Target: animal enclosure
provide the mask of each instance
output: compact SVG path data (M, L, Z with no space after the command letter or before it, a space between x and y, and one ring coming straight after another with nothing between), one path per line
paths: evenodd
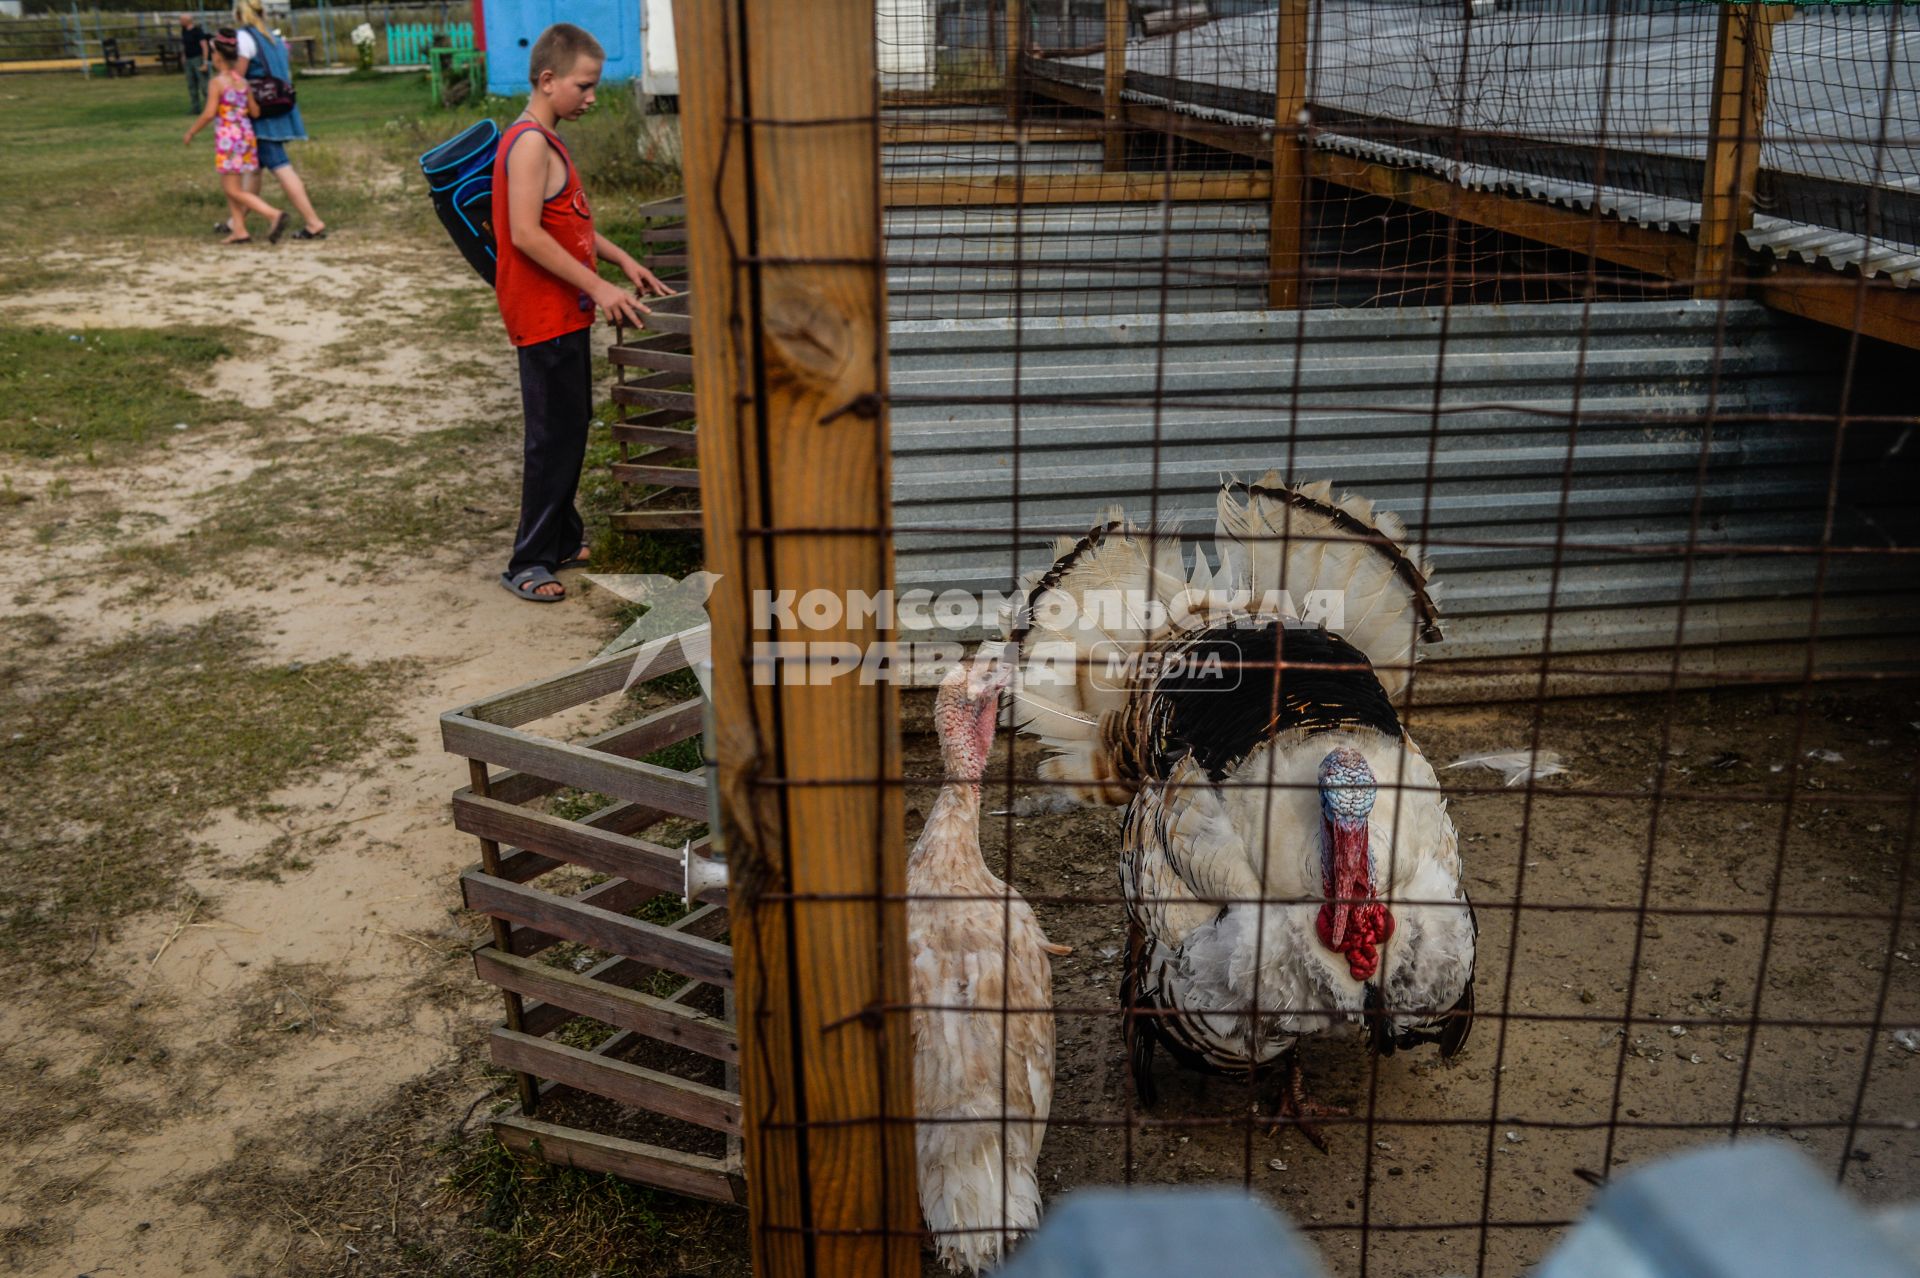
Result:
M1338 1274L1519 1273L1541 1258L1605 1179L1668 1150L1708 1141L1782 1139L1870 1202L1920 1191L1920 991L1909 889L1919 800L1912 348L1920 344L1913 195L1920 17L1910 9L1681 4L1011 3L932 5L926 57L881 49L872 4L744 2L679 10L690 308L673 373L691 368L712 637L715 786L728 867L740 1151L693 1191L743 1195L757 1272L916 1273L975 1237L1021 1231L1010 1187L976 1224L940 1196L963 1179L940 1151L998 1140L1001 1185L1034 1183L1042 1206L1085 1184L1238 1183L1284 1207ZM984 996L985 978L932 988L968 905L1004 922L970 972L1051 972L1042 1004ZM940 1101L968 1063L1000 1091L983 1106ZM932 87L887 90L886 60L936 68ZM725 1092L718 1057L654 1070ZM1179 661L1225 652L1229 681L1200 688ZM1037 1155L1024 1147L1039 1073L1052 1097ZM663 384L628 393L634 409L689 411ZM1064 640L1063 683L1036 680L1034 652ZM1141 592L1103 620L1094 586Z

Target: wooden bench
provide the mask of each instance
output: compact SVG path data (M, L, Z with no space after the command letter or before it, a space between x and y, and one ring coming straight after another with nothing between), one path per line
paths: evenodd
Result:
M181 45L175 40L162 40L154 47L153 54L162 70L180 70L182 65Z

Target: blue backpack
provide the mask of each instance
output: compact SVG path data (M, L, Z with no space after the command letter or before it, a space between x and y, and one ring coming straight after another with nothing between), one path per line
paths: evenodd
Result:
M497 252L495 231L492 223L493 167L502 134L496 122L483 119L419 157L437 215L469 265L491 286L495 281Z

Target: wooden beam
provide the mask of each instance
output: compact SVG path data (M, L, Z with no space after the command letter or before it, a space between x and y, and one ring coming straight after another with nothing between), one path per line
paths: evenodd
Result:
M578 900L471 871L460 878L465 908L490 914L609 953L639 959L657 967L717 985L734 984L734 953L727 945L681 933Z
M701 510L692 510L616 512L608 516L610 526L620 531L637 532L667 532L700 531L704 529L704 519Z
M538 1080L524 1072L515 1072L516 1088L523 1112L532 1113L537 1108L539 1094ZM500 876L502 869L501 851L497 841L483 837L479 840L481 855L481 876ZM503 1009L506 1026L518 1032L522 1027L523 1004L519 994L503 989ZM490 775L487 765L479 759L469 759L471 793L486 796L490 785ZM505 950L511 942L511 928L506 920L495 917L488 920L494 946Z
M704 820L707 814L706 786L700 776L616 756L573 743L546 739L534 734L456 715L442 717L443 744L450 753L534 774L585 790L655 807L692 820Z
M1025 6L1023 0L1005 0L1005 54L1004 96L1007 118L1017 125L1021 122L1023 113L1024 77L1022 67L1022 58L1025 42Z
M1421 169L1399 168L1333 152L1315 151L1309 157L1308 172L1311 177L1449 216L1670 279L1687 280L1693 271L1694 244L1691 239L1579 210L1462 187Z
M1739 235L1751 226L1774 23L1793 15L1791 4L1753 3L1721 5L1716 43L1714 75L1709 103L1709 138L1694 270L1695 296L1711 298L1733 296L1742 288L1734 269L1741 255Z
M884 183L884 199L887 207L1064 204L1125 202L1267 200L1273 187L1267 172L1227 171L1214 173L1117 173L1026 176L1005 175L929 180L897 179Z
M740 1098L733 1093L552 1041L497 1027L489 1037L490 1057L497 1067L526 1070L539 1069L540 1076L626 1105L728 1133L740 1130Z
M1105 127L1104 167L1107 172L1122 172L1126 168L1127 147L1123 93L1125 87L1129 0L1105 0L1103 111Z
M659 893L680 893L684 880L680 849L667 847L645 839L499 802L464 790L455 796L454 821L457 830L565 861L593 871L651 885ZM715 902L726 899L723 891L709 889Z
M689 0L676 6L695 327L696 387L707 565L721 576L708 605L716 636L712 682L721 836L729 862L746 1161L754 1271L765 1278L850 1274L908 1278L920 1272L909 1016L892 1008L909 1000L904 909L904 804L900 788L897 688L889 682L762 685L753 678L753 643L790 640L868 645L892 637L862 612L829 629L790 631L751 604L763 592L891 590L890 440L886 404L886 318L873 0L742 0L720 5ZM874 527L871 538L809 530Z
M710 626L704 625L649 641L635 648L602 656L558 676L550 676L489 697L442 715L443 739L448 720L467 718L510 727L522 725L626 688L632 683L683 670L709 656L711 637Z
M476 974L485 981L554 1007L725 1061L738 1061L738 1046L736 1032L722 1021L674 1001L659 998L485 946L473 952ZM537 1038L541 1034L529 1015L526 1033ZM558 1074L528 1070L543 1079L560 1078ZM540 1023L556 1019L547 1015Z
M503 1146L514 1152L537 1156L552 1164L613 1174L628 1180L681 1194L727 1203L744 1202L746 1193L737 1169L725 1160L683 1153L652 1144L598 1134L532 1119L510 1112L493 1119L490 1126Z
M882 120L881 142L888 145L969 144L1010 144L1024 139L1029 142L1090 142L1102 139L1103 131L1094 127L1053 124L1034 120L1018 126L1007 121L981 120L947 123L924 121L888 121Z
M1271 308L1291 309L1301 305L1307 204L1307 48L1309 36L1309 0L1280 0L1277 29L1274 131L1270 164L1272 187L1270 198L1268 303Z
M1856 328L1864 335L1920 351L1920 287L1898 288L1883 280L1845 275L1826 267L1787 262L1753 284L1752 295L1767 306L1848 331Z

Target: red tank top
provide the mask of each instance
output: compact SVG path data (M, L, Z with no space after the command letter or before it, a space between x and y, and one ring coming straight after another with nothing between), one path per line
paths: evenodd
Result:
M515 347L536 344L591 326L594 314L593 302L579 288L558 278L511 244L507 162L512 146L531 129L541 131L566 164L567 181L561 190L541 203L541 225L570 254L592 270L595 262L593 216L569 154L557 136L530 120L511 125L498 147L493 174L492 213L496 236L496 297L510 340Z

